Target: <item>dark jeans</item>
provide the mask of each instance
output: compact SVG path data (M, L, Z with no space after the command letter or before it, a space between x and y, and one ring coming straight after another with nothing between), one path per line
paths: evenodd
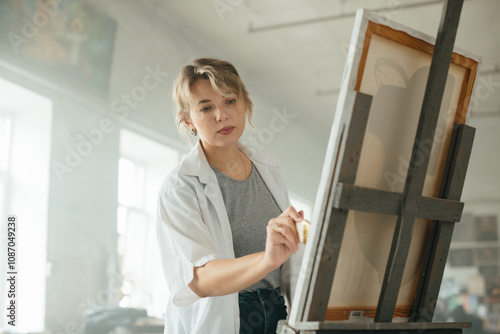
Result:
M286 319L287 315L286 307L284 303L284 299L281 295L279 287L273 290L261 289L251 292L247 292L239 293L240 323L240 334L275 334L278 321L282 319Z

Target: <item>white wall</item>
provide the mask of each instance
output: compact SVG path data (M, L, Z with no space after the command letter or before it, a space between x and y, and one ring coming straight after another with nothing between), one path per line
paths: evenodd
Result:
M195 57L219 57L233 62L241 74L256 108L253 121L254 125L265 132L260 138L256 135L256 146L273 155L282 161L283 175L291 191L309 201L314 201L321 171L329 133L313 134L325 139L318 142L307 135L301 127L302 110L294 110L294 106L282 101L272 101L268 96L273 93L259 91L259 83L235 60L225 58L223 54L199 44L183 32L182 26L173 17L170 21L159 16L151 15L148 8L139 2L127 0L120 6L116 6L110 2L91 1L96 6L117 20L111 87L111 102L118 98L123 94L129 94L136 85L140 85L147 72L146 68L159 68L168 74L163 82L132 110L128 119L143 125L152 130L184 145L177 133L174 123L174 113L171 92L172 83L180 69ZM282 122L272 123L277 111L282 115L286 109L286 114L296 117L287 119L290 123ZM272 124L277 124L280 129L274 131ZM273 130L273 136L269 136L269 131L264 129ZM332 105L332 116L334 110Z
M469 125L476 128L476 132L464 188L462 199L465 203L465 211L469 205L484 203L497 203L500 209L500 155L499 148L500 140L499 136L500 132L500 118L497 113L497 116L487 115L480 117L470 117Z

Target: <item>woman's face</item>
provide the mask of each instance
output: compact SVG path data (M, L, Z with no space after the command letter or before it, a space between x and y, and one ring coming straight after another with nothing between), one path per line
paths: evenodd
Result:
M230 94L226 96L222 96L213 90L209 79L199 79L191 85L191 92L195 101L195 105L190 107L190 113L191 123L187 123L189 128L194 128L197 130L205 149L216 148L221 148L236 145L238 140L243 133L245 126L245 109L242 102L238 101L235 94Z

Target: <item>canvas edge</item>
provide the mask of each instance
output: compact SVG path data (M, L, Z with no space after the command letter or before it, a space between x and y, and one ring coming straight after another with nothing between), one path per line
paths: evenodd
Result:
M411 36L424 41L435 46L436 38L425 33L416 30L403 24L397 22L386 18L372 11L366 10L366 19L378 24L385 25L392 29L404 32ZM453 48L453 52L463 56L471 59L479 63L482 61L482 57L470 52L456 46Z
M335 161L340 141L344 108L347 98L347 92L354 89L359 62L362 54L364 39L368 23L365 9L358 9L356 15L343 74L339 96L336 107L328 144L315 203L312 214L312 221L310 233L305 249L299 272L297 283L291 309L289 324L292 326L301 320L297 310L306 302L309 292L305 290L309 283L306 279L306 273L312 272L314 264L318 259L311 260L318 246L314 241L318 241L320 231L325 229L325 224L329 219L330 214L328 211L324 217L323 214L328 204L328 195L331 183L334 177ZM321 222L317 221L321 218Z

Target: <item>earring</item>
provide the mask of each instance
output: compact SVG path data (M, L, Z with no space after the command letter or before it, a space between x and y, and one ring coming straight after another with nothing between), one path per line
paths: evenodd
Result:
M195 128L191 128L190 133L192 134L190 135L196 136L197 134L197 130Z

